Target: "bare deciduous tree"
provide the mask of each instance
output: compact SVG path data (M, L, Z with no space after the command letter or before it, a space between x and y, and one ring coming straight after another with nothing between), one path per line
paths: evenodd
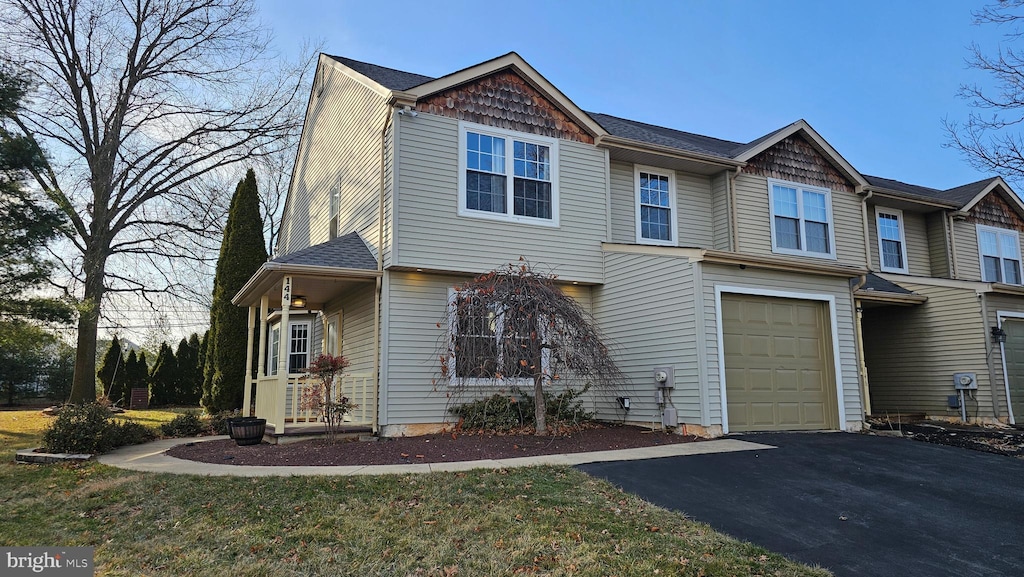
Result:
M440 348L441 376L457 387L469 383L478 384L482 381L495 385L513 385L522 380L532 381L535 404L536 435L548 434L544 388L574 380L584 380L599 389L613 389L625 384L625 378L614 361L605 338L588 312L560 289L553 275L537 272L523 259L519 262L482 275L456 288L446 319L449 331Z
M1024 55L1013 46L1024 38L1024 31L1019 27L1024 20L1024 0L1003 0L972 13L975 24L1006 27L1004 40L993 54L988 54L977 42L970 45L967 64L970 68L987 73L994 84L988 87L974 83L960 85L957 95L975 109L964 122L945 119L944 124L948 139L946 146L960 151L972 167L982 171L999 173L1011 180L1024 181L1024 140L1017 129L1024 121Z
M13 120L25 134L51 153L51 165L32 174L47 196L71 220L66 241L76 249L63 257L69 277L68 291L80 298L77 353L72 401L93 399L97 327L105 297L128 292L149 299L168 294L189 298L193 279L181 274L183 263L215 257L228 189L205 186L205 179L233 169L234 164L273 154L291 139L301 123L293 103L300 94L302 63L280 66L269 48L269 34L257 22L253 0L0 0L0 20L14 58L24 66L35 89L31 104Z

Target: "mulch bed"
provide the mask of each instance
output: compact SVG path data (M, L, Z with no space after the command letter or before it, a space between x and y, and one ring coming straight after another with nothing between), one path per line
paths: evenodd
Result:
M1024 459L1024 429L1016 428L1001 428L959 425L930 421L923 421L903 424L875 422L870 424L873 430L899 430L903 436L915 440L1020 458Z
M237 446L233 439L182 444L169 450L166 454L178 458L217 464L277 466L383 465L467 461L638 448L698 441L697 437L651 431L631 426L603 425L556 436L509 435L450 433L414 437L382 438L375 442L353 440L331 443L325 440L313 440L280 445Z

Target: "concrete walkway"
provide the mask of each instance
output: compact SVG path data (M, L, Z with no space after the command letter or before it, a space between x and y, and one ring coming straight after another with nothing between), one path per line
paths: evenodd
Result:
M744 451L773 449L773 446L735 439L721 439L709 441L663 445L647 448L581 453L534 456L497 460L391 465L341 466L251 466L212 464L175 458L164 453L172 447L189 442L199 442L226 439L226 435L209 437L166 439L140 445L128 446L98 457L99 463L120 468L146 472L218 476L334 476L426 473L487 468L493 469L545 465L563 465L570 466L591 463L637 460Z

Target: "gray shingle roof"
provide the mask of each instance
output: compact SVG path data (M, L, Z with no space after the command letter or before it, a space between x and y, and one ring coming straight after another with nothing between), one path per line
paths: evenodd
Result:
M910 295L915 293L870 272L867 276L865 285L859 290L868 290L876 292L881 292L905 295ZM856 280L851 282L856 282Z
M733 158L733 150L745 146L740 143L709 137L644 123L600 113L586 113L611 134L616 136L724 158Z
M990 177L982 180L946 190L940 190L875 176L864 175L870 184L875 187L919 197L947 202L954 204L959 208L963 207L988 186L998 177Z
M390 90L406 90L435 79L427 76L411 73L333 55L325 55L380 84Z
M273 263L308 265L342 268L372 270L377 270L377 261L356 231L332 240L272 259Z

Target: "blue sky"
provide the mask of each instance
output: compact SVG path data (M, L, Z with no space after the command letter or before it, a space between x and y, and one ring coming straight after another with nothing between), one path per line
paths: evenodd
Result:
M325 52L436 77L515 50L583 109L745 143L802 117L861 172L939 188L949 188L988 176L972 169L957 152L944 148L943 118L962 120L970 110L955 94L959 83L986 83L986 76L965 66L966 49L972 42L995 48L1004 30L972 24L971 12L983 2L928 1L784 2L775 1L557 2L482 3L477 1L397 2L294 0L259 0L264 22L273 29L280 51L294 51L306 38L323 40Z

